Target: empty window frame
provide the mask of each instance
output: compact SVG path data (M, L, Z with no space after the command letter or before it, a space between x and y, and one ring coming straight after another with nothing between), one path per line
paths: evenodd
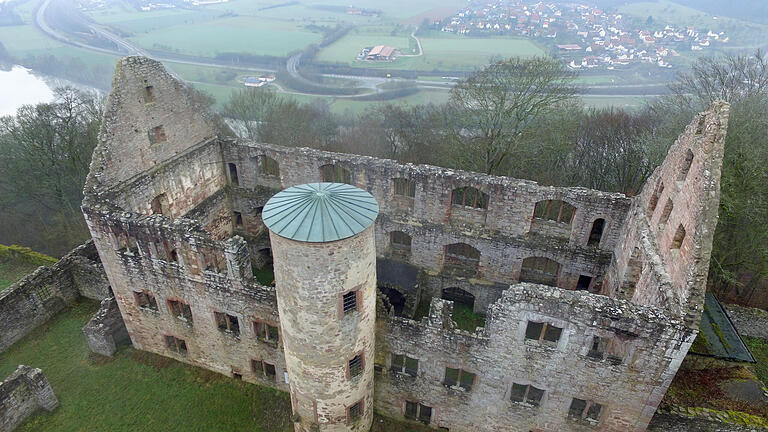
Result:
M605 219L599 218L593 222L587 244L590 246L599 246L602 238L605 225Z
M170 216L169 206L169 202L166 194L162 193L153 198L151 204L151 208L152 214L159 214L167 217Z
M190 305L178 300L168 300L168 305L171 316L185 322L189 324L193 324L193 319Z
M162 125L151 128L148 132L148 138L151 145L162 143L167 141L167 136L163 126Z
M566 202L561 200L544 200L536 203L534 211L534 218L553 221L570 225L576 210L573 206Z
M341 296L341 307L343 315L346 315L354 312L358 310L359 306L359 291L355 290L346 293Z
M657 186L652 195L649 202L649 208L650 214L654 212L658 204L658 202L664 190L664 186L663 182L659 182L658 186Z
M365 365L364 355L365 354L361 353L348 360L348 367L347 372L349 380L362 375Z
M166 345L169 350L175 353L185 356L187 355L187 348L186 344L184 340L171 335L165 335L165 341Z
M593 359L602 360L605 356L606 349L609 341L609 339L597 336L593 336L590 344L590 348L587 354L588 357Z
M540 406L545 391L537 388L531 385L525 385L513 383L511 388L510 397L510 401L518 403L525 404L536 407Z
M227 267L226 262L224 258L220 253L213 251L209 252L204 252L203 254L205 265L205 270L217 273L222 273L226 271Z
M411 246L412 240L411 236L404 232L398 231L392 231L390 234L390 242L393 249L397 249L403 251L411 251Z
M273 159L263 154L260 158L261 162L262 172L265 176L279 177L279 166L276 160Z
M364 400L360 400L347 408L347 420L350 424L360 420L364 414Z
M683 181L685 180L692 165L694 157L693 153L689 148L681 162L680 169L678 176L677 181Z
M142 291L138 292L133 292L138 307L147 310L158 311L158 306L154 295L147 291Z
M116 236L117 248L118 252L135 256L138 256L139 253L137 241L135 238L125 233L121 233Z
M215 321L217 326L219 330L223 332L238 337L240 334L239 322L237 317L226 313L220 312L214 312Z
M544 257L528 257L523 260L520 275L520 282L526 282L542 284L552 286L557 286L557 282L560 269L560 265L557 261Z
M409 198L415 198L415 182L411 180L404 178L393 178L394 188L394 194L397 196L401 196Z
M659 224L666 224L668 221L673 210L674 206L673 202L672 202L671 198L667 200L667 201L661 215L660 216L659 220Z
M404 418L412 420L417 420L429 426L432 416L432 407L417 402L409 401L405 401L404 412Z
M453 190L452 192L451 201L453 205L483 209L487 209L489 200L488 195L477 189L472 187L461 187Z
M150 85L146 85L144 89L144 102L148 104L154 102L155 100L154 91L153 86Z
M464 243L456 243L445 246L444 261L444 269L451 273L463 276L476 276L478 271L480 256L480 251L469 245Z
M266 343L273 346L277 346L279 339L279 332L278 327L265 322L260 320L253 321L254 332L258 340Z
M573 398L568 412L568 417L574 420L583 420L596 425L600 420L600 417L603 409L602 405L594 402L575 398Z
M451 387L459 387L466 391L471 391L475 381L476 375L465 370L446 367L445 372L444 385Z
M577 280L576 290L588 290L590 287L593 278L589 276L584 275L580 275L578 281Z
M253 359L251 362L251 368L253 373L258 377L262 377L266 378L271 381L276 381L276 369L274 364L268 363L262 360Z
M686 231L683 225L681 223L677 229L671 243L670 248L674 250L679 250L681 247L686 235Z
M396 354L392 354L392 365L391 370L396 373L406 374L411 376L416 377L418 373L418 359L412 358L406 355Z
M562 332L562 328L547 323L528 321L526 329L525 338L527 339L543 341L553 343L557 343L560 339Z
M243 221L243 217L241 212L233 211L233 223L236 228L243 228L244 224Z
M234 163L227 163L227 164L229 175L230 184L234 186L239 186L239 181L237 165Z
M344 183L351 184L351 176L350 171L342 166L334 164L328 164L320 167L321 174L323 182Z

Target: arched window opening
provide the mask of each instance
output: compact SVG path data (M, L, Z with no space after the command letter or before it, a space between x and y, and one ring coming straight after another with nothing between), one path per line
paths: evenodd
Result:
M594 221L590 233L588 241L588 245L593 246L599 246L603 234L605 222L604 218L599 218Z
M680 249L684 240L686 235L686 231L682 224L680 224L676 231L671 245L671 249L678 250Z
M476 276L478 271L480 256L480 252L470 245L463 243L457 243L445 246L444 262L443 271L457 276L472 277Z
M273 159L265 155L261 155L261 162L262 172L265 176L269 176L278 177L279 175L279 166L276 160Z
M523 260L520 276L520 282L526 282L542 284L552 286L557 286L557 281L560 269L560 265L557 261L544 257L528 257Z
M451 201L453 205L476 208L483 209L487 209L488 203L488 195L477 189L472 187L461 187L453 190Z
M342 183L351 184L351 176L350 171L342 166L334 164L328 164L320 167L323 182Z
M560 223L568 224L570 225L576 210L575 207L564 201L560 200L544 200L536 203L534 213L534 218L554 221Z
M692 165L694 157L692 150L688 149L684 158L681 164L681 168L678 177L677 181L683 181L685 180Z

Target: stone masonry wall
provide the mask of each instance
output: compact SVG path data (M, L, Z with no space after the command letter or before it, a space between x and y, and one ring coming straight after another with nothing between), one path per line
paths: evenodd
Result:
M616 258L610 290L622 292L629 274L631 291L627 297L638 303L649 304L676 309L685 315L690 326L697 327L702 309L714 233L717 222L720 191L720 179L729 108L727 103L715 102L708 110L699 114L671 147L665 160L648 180L631 211L630 222L625 225L624 237L614 254ZM658 258L653 252L658 249Z
M258 338L253 323L260 321L279 327L275 288L260 286L253 278L247 244L237 236L223 243L213 239L200 223L182 218L171 221L159 215L116 214L107 210L86 209L86 218L110 279L119 308L134 347L170 357L227 375L287 390L284 378L285 364L281 340L264 341ZM224 313L236 318L239 331L222 331L217 325L215 313ZM171 301L178 301L190 307L191 319L182 319L172 314ZM157 307L139 307L136 293L151 293ZM254 359L274 366L275 375L252 369ZM166 335L185 341L186 351L182 352L167 344ZM136 240L136 250L121 249L120 239L122 234Z
M293 241L271 232L277 293L286 361L291 380L290 385L293 410L301 419L295 432L326 431L369 431L373 420L373 394L374 350L376 310L376 254L372 226L353 236L332 242L316 243ZM342 295L356 291L356 310L349 313L343 312ZM361 374L351 377L348 362L358 355L362 358ZM361 401L361 418L355 422L348 421L348 408Z
M490 306L485 328L476 333L455 329L451 319L452 302L433 298L429 316L420 322L394 317L380 319L377 343L377 361L382 371L376 381L376 408L389 417L402 418L406 401L416 402L433 408L429 425L467 431L586 431L591 430L624 432L645 430L660 400L647 398L655 388L664 387L667 379L674 375L694 336L681 322L666 316L662 310L583 292L572 292L534 284L517 284L505 291L501 299ZM573 397L602 404L603 408L597 424L570 420L567 415ZM557 343L526 339L527 321L545 322L564 329ZM512 383L534 386L545 391L539 407L510 401ZM447 367L462 369L476 375L471 390L443 385ZM418 372L413 376L391 370L393 354L401 354L418 360ZM588 356L595 335L610 342L604 358L598 359ZM609 353L619 360L608 359Z
M207 141L215 135L214 122L196 102L186 85L170 76L159 61L141 57L126 57L118 61L99 137L99 141L91 167L90 187L98 185L107 188L124 183L139 174L146 172L201 142Z
M760 309L729 304L723 305L727 310L728 315L737 329L740 335L750 337L768 339L768 311Z
M104 356L113 356L117 349L117 345L122 342L129 340L129 336L118 307L114 297L109 297L101 302L99 309L89 322L83 327L83 331L91 351Z
M109 295L109 284L101 264L97 261L92 260L95 250L93 243L89 242L75 249L52 266L39 268L0 293L0 352L5 351L15 342L46 321L75 300L81 295L91 298L101 300Z
M442 169L431 166L400 165L394 161L305 149L293 149L261 144L224 142L225 159L238 166L240 188L235 189L233 210L242 213L245 225L260 220L260 215L254 213L254 205L248 205L240 198L250 190L274 191L276 185L287 187L301 183L323 181L320 166L333 163L349 169L353 184L370 192L381 205L381 213L377 221L377 252L380 257L390 257L392 253L390 235L392 231L406 232L412 239L411 251L405 259L409 263L436 273L443 271L445 245L465 242L480 251L479 269L474 279L498 283L518 282L523 259L529 257L547 257L560 263L557 286L574 290L580 275L593 277L592 288L598 291L602 275L611 259L608 250L614 246L629 205L629 200L618 194L609 194L577 188L555 188L539 186L532 182ZM546 199L561 199L572 204L577 208L571 224L540 220L532 217L536 202ZM488 193L490 197L487 210L451 205L451 189L461 186L472 186ZM394 195L393 178L407 178L416 182L414 199ZM587 242L594 219L605 218L606 224L599 247L588 246ZM263 155L274 159L280 168L280 177L264 174L261 167Z
M49 383L41 370L24 365L19 365L17 369L8 377L0 383L0 431L7 432L12 431L28 417L40 409L50 411L58 407L59 403Z

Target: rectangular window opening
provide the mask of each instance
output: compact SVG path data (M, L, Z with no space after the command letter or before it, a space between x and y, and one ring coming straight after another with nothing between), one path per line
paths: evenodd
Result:
M231 335L237 337L240 335L240 331L238 318L235 316L220 312L214 312L216 323L219 330L223 332Z
M350 291L342 296L342 305L344 315L357 311L358 306L357 303L357 291Z
M359 376L363 373L364 363L362 353L352 358L348 363L349 377L354 378Z

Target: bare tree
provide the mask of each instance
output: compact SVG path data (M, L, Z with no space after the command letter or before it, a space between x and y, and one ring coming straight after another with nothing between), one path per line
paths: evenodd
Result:
M453 113L453 126L450 134L457 147L455 155L458 163L462 168L480 170L487 173L498 173L498 169L506 159L515 155L521 136L530 123L552 107L570 99L576 93L571 81L576 76L564 64L553 58L540 57L529 59L514 58L496 62L459 83L452 89L449 106Z
M259 140L259 129L269 116L271 112L280 108L285 102L283 98L276 94L273 90L265 88L246 88L238 91L233 91L229 99L222 109L222 114L226 117L234 121L233 127L239 136L252 140Z
M677 81L669 86L672 92L680 98L683 102L694 105L696 110L717 100L723 100L733 103L746 98L765 93L768 88L768 60L759 48L753 55L737 55L731 54L719 57L708 57L700 59L691 66L690 70L679 74Z

